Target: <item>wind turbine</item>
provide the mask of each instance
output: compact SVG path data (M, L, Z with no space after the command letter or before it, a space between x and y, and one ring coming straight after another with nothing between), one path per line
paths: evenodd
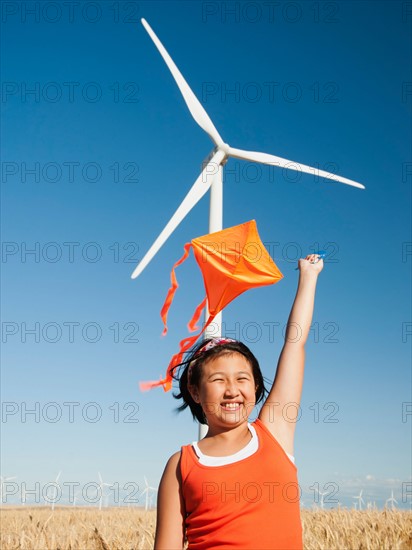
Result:
M78 498L78 496L81 491L79 490L74 493L72 506L74 507L76 506L76 502Z
M56 487L58 483L59 478L61 474L61 472L60 470L55 480L54 491L54 496L52 500L51 507L52 511L54 511L55 504L57 497L57 487Z
M145 485L145 489L142 491L141 496L146 495L145 502L145 511L147 511L149 507L149 499L150 499L149 495L150 491L157 492L158 490L157 488L151 487L149 485L146 477L144 476Z
M131 276L133 280L139 276L180 223L210 188L209 233L220 231L223 226L223 167L229 157L245 160L312 174L359 188L364 189L363 185L355 181L273 155L254 151L248 151L231 147L222 138L204 108L195 95L159 39L145 19L141 18L141 22L163 58L171 73L195 122L207 133L214 143L214 148L202 164L202 171L180 205L133 272ZM205 332L205 337L221 335L222 316L219 312L215 317L213 323ZM203 437L208 430L205 426L199 425L199 438ZM205 317L207 320L208 312L206 307Z
M99 509L100 510L102 509L103 495L103 488L104 486L111 487L112 485L113 484L103 482L100 472L98 472L98 475L100 483L99 486L100 490Z
M324 501L323 497L328 494L326 493L328 492L322 492L318 490L316 486L315 489L316 491L320 497L320 505L321 509L324 509Z
M182 202L146 254L132 273L132 279L138 277L176 228L190 211L211 187L209 223L209 232L221 231L222 227L222 218L223 204L222 185L223 167L229 157L241 159L313 174L359 188L364 189L364 185L352 180L270 154L245 150L234 148L225 143L205 110L191 89L168 53L146 20L142 19L142 23L166 63L180 90L188 108L197 124L210 136L215 146L203 164L203 170ZM215 317L215 323L219 324L220 319Z
M395 506L394 504L396 503L397 505L398 503L394 497L394 494L392 489L391 493L391 497L386 500L385 505L386 506L390 501L392 510L397 508Z
M3 502L3 486L7 481L11 481L11 480L16 479L16 476L8 477L6 477L0 476L0 503L2 506Z
M358 500L358 510L362 510L362 503L365 504L365 502L362 497L363 490L361 490L358 496L351 497Z

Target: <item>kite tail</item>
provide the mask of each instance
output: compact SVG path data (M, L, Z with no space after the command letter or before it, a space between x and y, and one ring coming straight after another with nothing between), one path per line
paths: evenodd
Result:
M213 321L215 315L210 315L202 330L198 334L182 339L179 345L179 352L174 355L171 360L167 369L166 377L157 381L141 382L139 385L141 391L147 391L155 387L162 386L165 392L172 390L173 375L173 371L177 366L183 362L183 356L195 343L204 332L209 324ZM196 313L203 302L196 309Z
M155 387L159 386L163 386L164 387L164 391L169 391L172 387L170 382L170 386L166 379L161 379L157 381L140 382L139 385L140 391L144 392L152 389Z
M207 297L205 297L201 303L196 308L191 320L190 320L188 324L188 328L189 332L194 332L200 329L197 325L199 321L201 315L206 306L207 302Z
M167 316L175 294L178 287L179 286L177 280L175 273L175 268L184 262L188 256L190 251L191 243L186 243L184 246L184 253L180 259L173 265L171 273L171 286L168 291L164 304L161 310L161 318L163 322L164 326L162 336L166 335L168 329L167 326ZM158 383L161 384L161 381Z

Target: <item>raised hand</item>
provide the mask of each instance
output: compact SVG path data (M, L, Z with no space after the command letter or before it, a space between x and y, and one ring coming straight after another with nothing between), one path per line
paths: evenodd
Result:
M309 272L318 274L322 271L324 264L322 257L318 254L310 254L304 259L299 259L298 268L302 274L305 273L309 273Z

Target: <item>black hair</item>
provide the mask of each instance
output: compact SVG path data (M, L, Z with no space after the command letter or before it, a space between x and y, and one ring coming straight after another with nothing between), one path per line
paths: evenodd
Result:
M210 349L203 351L200 350L215 338L209 338L203 340L197 344L190 350L187 358L181 363L175 366L172 373L173 378L179 382L180 393L172 393L176 399L183 399L183 403L176 409L179 413L189 407L194 419L203 424L207 424L207 420L203 410L200 404L195 402L189 390L189 384L198 388L202 373L202 367L206 362L215 357L226 354L238 353L245 357L251 367L256 387L255 397L256 399L256 404L262 400L267 392L264 381L264 378L257 359L247 346L238 341L231 341L219 343ZM190 381L189 378L189 366L190 368Z

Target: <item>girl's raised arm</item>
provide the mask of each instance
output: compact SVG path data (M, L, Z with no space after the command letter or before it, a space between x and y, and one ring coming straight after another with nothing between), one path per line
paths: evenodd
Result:
M268 397L259 414L260 419L276 438L286 452L293 454L293 440L298 414L303 382L305 355L304 347L307 340L311 324L314 306L315 291L318 276L323 267L323 260L314 254L298 261L300 273L297 292L287 325L284 345L279 358L275 379Z
M184 506L181 494L180 465L180 452L173 454L169 460L165 468L159 487L157 506L157 519L154 550L182 550L184 545L184 536L185 532L184 523Z

